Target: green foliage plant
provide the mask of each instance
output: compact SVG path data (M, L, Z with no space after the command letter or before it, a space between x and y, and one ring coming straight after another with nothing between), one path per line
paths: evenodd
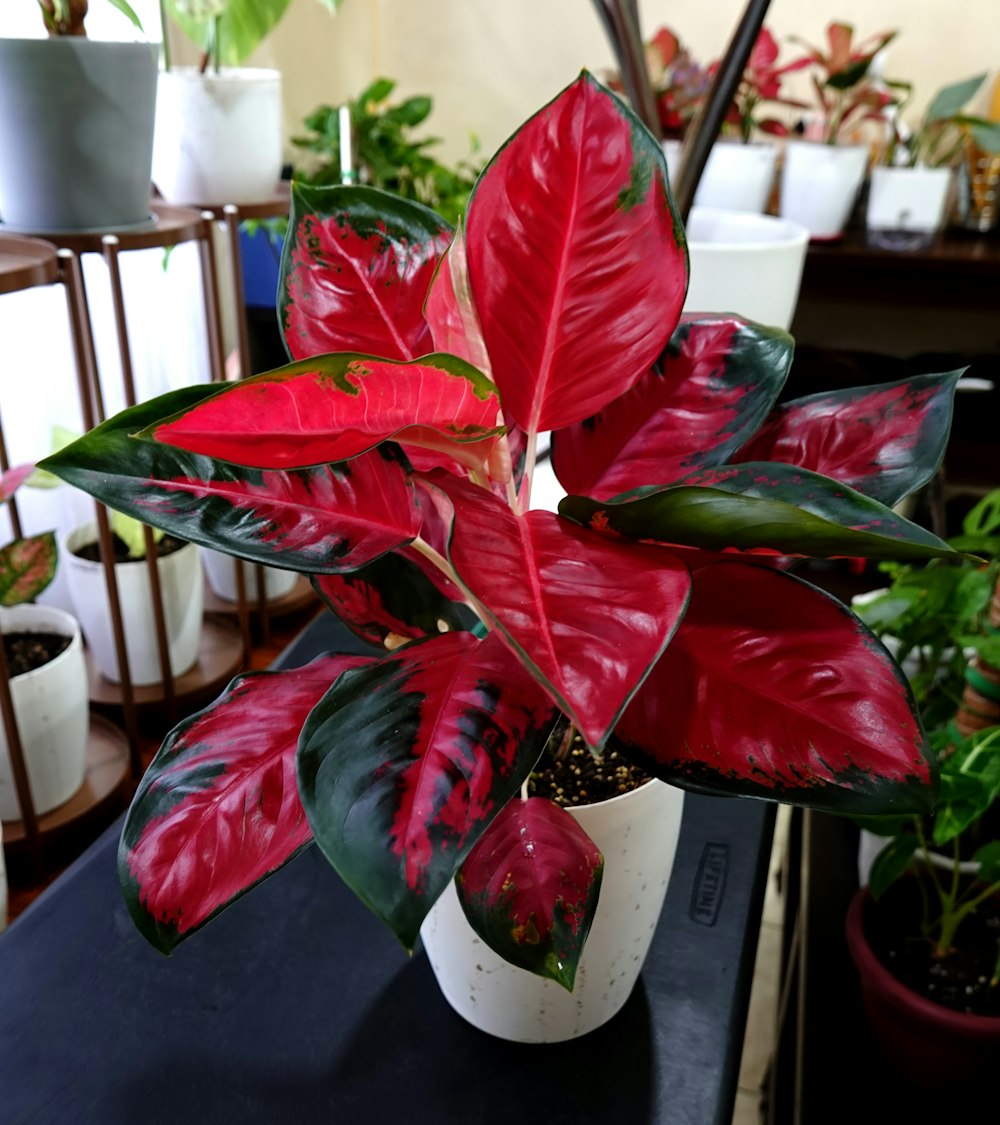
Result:
M45 27L50 37L77 36L86 37L85 22L89 6L89 0L37 0ZM126 0L107 0L110 4L123 14L141 31L142 26L138 16Z
M940 89L929 103L915 131L907 131L900 121L900 114L913 96L912 84L899 81L888 82L891 88L900 92L900 98L882 161L889 166L925 167L944 167L954 164L969 136L977 147L988 153L1000 153L1000 123L965 112L965 107L981 88L988 75L984 72Z

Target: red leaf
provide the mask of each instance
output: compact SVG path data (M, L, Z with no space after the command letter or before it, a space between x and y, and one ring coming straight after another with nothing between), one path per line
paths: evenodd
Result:
M565 426L591 415L635 383L660 354L679 316L687 285L687 255L682 229L668 196L666 166L662 150L623 102L585 74L518 131L481 175L470 202L467 224L467 256L471 288L506 414L531 434Z
M841 602L784 572L727 561L694 571L692 601L677 634L615 729L625 748L662 778L676 783L848 812L883 811L891 799L900 812L923 809L932 772L926 739L915 715L907 681L881 644Z
M429 330L423 316L423 303L439 258L450 241L451 232L443 220L418 204L364 187L309 187L297 184L293 188L289 230L279 294L286 342L291 357L298 359L329 352L352 352L408 360L432 351Z
M303 720L342 671L370 662L369 656L323 656L304 667L287 671L251 673L237 677L215 703L173 729L144 775L127 816L118 855L119 876L137 926L157 948L166 953L240 895L292 858L312 838L295 785L295 750Z
M0 478L0 502L9 500L23 481L33 473L35 468L35 463L25 463L11 468L4 472Z
M490 364L469 285L464 230L461 224L456 231L450 247L440 261L429 291L425 307L425 312L435 351L457 355L492 378Z
M765 418L781 388L791 362L794 341L784 332L755 325L733 316L708 317L685 318L672 338L661 373L651 370L636 385L594 417L552 434L552 466L566 492L605 500L637 487L670 484L697 468L724 463Z
M922 375L891 383L815 394L780 405L755 436L739 451L738 462L780 461L830 476L888 505L895 504L928 481L937 470L944 452L951 423L954 387L962 371Z
M556 714L539 686L493 633L481 641L467 633L450 633L413 643L340 680L313 711L302 731L299 754L299 788L318 845L347 883L412 949L424 917L489 823L523 783L542 750Z
M57 548L53 531L26 538L18 539L6 545L0 552L0 606L14 606L31 600L44 591L54 578L57 564Z
M459 579L502 631L505 640L533 672L592 747L601 747L624 707L672 635L685 609L690 579L685 563L667 550L612 538L576 525L549 512L537 510L518 516L488 491L438 472L429 480L450 498L456 512L448 552Z
M348 460L390 438L441 451L477 467L487 458L490 444L481 440L496 434L499 405L493 386L476 369L454 357L434 354L406 363L358 355L340 354L315 357L234 383L190 409L145 429L141 435L197 453L259 468L288 469Z
M604 863L600 850L569 813L546 799L511 800L498 815L470 853L455 879L460 901L470 925L489 947L510 963L556 981L572 992L576 970L596 909Z

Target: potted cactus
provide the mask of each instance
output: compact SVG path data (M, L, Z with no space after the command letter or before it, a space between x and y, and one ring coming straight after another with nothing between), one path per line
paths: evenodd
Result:
M585 72L511 137L482 172L457 230L423 206L367 187L294 187L279 306L291 364L220 388L199 385L131 407L45 461L46 468L115 507L200 544L309 574L335 614L376 646L367 656L327 655L300 669L240 676L217 702L173 730L140 783L120 840L119 879L138 928L166 953L312 842L409 950L422 938L432 964L458 961L436 950L437 931L464 930L466 969L479 988L493 953L519 995L520 1022L478 1023L506 1039L566 1039L611 1018L635 982L669 872L684 787L862 813L920 811L934 800L936 767L904 676L885 649L846 606L788 573L795 556L939 557L954 549L891 509L937 470L949 427L956 372L774 407L793 354L788 334L728 316L680 317L688 280L684 230L671 199L661 144L618 97ZM564 497L557 513L532 506L539 438L548 432ZM607 981L586 962L597 935L616 938L621 985L611 1006L589 1011ZM620 890L632 867L649 867L634 893ZM648 898L646 933L624 933Z

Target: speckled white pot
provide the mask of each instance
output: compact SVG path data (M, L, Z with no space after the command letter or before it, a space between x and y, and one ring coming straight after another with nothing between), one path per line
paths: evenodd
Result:
M72 616L54 607L28 604L0 610L0 621L4 632L49 632L71 637L70 646L46 664L14 677L9 683L36 816L41 816L69 800L83 784L89 723L89 707L86 670L80 626ZM17 796L5 732L0 723L0 820L16 821L23 818Z
M610 1020L629 998L648 952L664 899L674 860L683 806L683 791L659 781L652 781L630 794L570 811L604 854L605 869L595 918L578 969L573 993L504 961L478 938L466 920L452 882L424 921L420 936L442 993L455 1011L478 1029L506 1040L534 1043L557 1042L580 1037Z

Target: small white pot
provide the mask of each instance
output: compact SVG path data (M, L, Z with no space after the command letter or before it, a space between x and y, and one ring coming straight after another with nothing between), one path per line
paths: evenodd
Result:
M786 144L782 171L779 212L781 216L802 224L816 240L837 238L841 236L853 210L868 169L870 157L867 145L834 145L805 141L791 141Z
M767 209L774 183L778 150L775 144L764 142L745 143L729 140L720 140L713 145L701 176L693 201L694 206L763 214ZM667 139L663 144L671 185L680 161L681 141Z
M162 595L172 675L177 678L191 669L197 661L201 635L204 594L204 582L198 547L191 543L156 561ZM81 526L65 537L61 556L67 568L70 593L88 647L102 676L117 684L121 679L114 639L103 564L78 557L73 550L97 540L96 523ZM147 560L116 563L115 571L122 616L129 670L133 686L160 684L163 678L157 646L155 620Z
M234 602L238 600L237 585L237 560L230 555L203 547L202 552L206 575L210 589L221 599ZM294 588L298 579L298 573L264 565L264 593L267 601L275 601L289 594ZM243 563L246 598L251 603L257 603L256 567L249 563Z
M936 232L943 227L949 204L953 182L953 171L949 168L903 167L876 166L871 171L866 220L869 242L890 249L916 249L930 244Z
M14 677L9 683L36 816L44 815L71 798L83 784L89 724L88 686L80 625L71 615L53 607L28 604L0 610L0 624L4 632L54 632L71 638L70 645L54 659L40 667ZM5 729L0 723L0 819L14 821L23 819L15 788Z
M684 312L734 313L766 325L789 329L795 312L810 233L799 224L773 216L692 207L686 229L690 261L690 282L684 306Z
M153 181L167 202L177 204L243 204L272 198L280 178L282 162L281 72L263 68L234 68L200 74L196 68L179 68L159 72L152 167Z
M605 865L597 912L578 968L573 992L504 961L479 939L466 920L452 882L424 920L420 936L442 993L455 1011L477 1028L500 1038L520 1042L557 1042L579 1037L609 1021L625 1004L638 978L659 918L674 860L683 806L684 791L654 780L626 795L570 811L604 854Z

